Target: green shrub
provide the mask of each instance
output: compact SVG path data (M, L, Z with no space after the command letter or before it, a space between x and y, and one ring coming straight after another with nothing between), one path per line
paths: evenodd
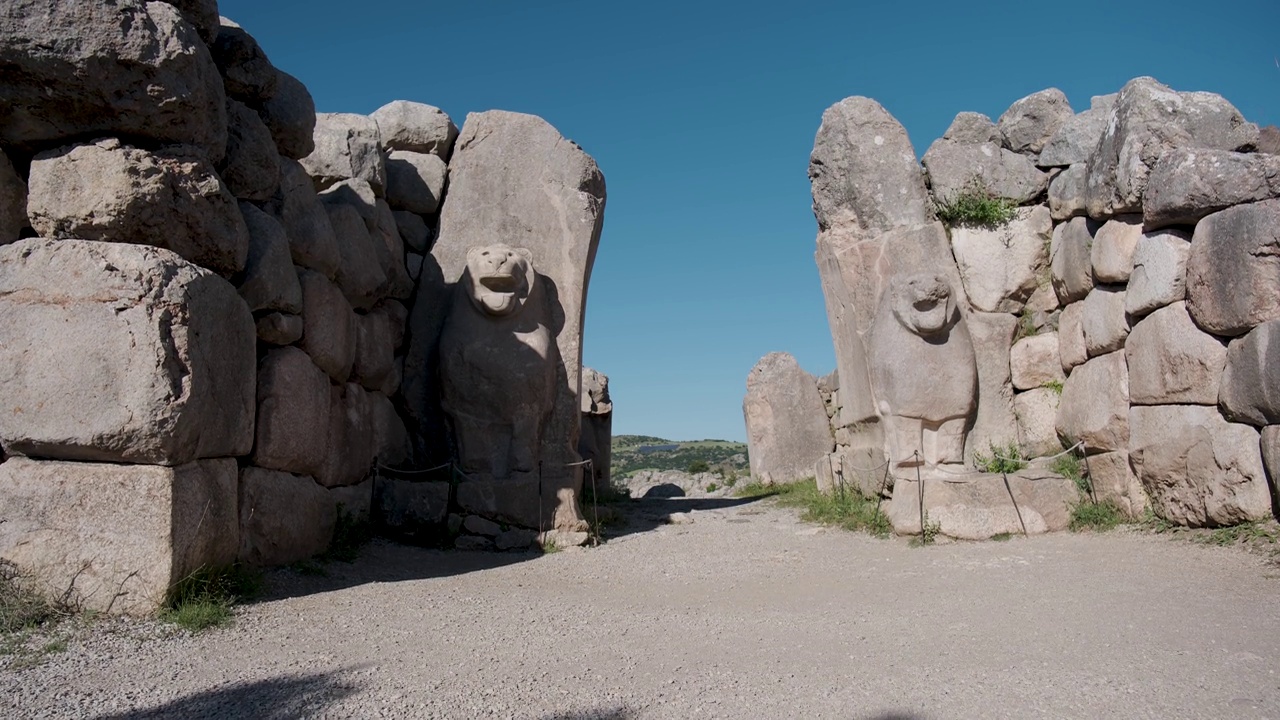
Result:
M877 537L887 537L891 531L891 526L886 515L878 509L877 501L852 490L825 495L819 491L813 477L795 483L767 486L753 483L740 487L736 494L741 497L774 497L780 506L802 509L801 519L806 522L838 527L852 531L865 531Z
M1006 446L998 446L993 442L989 444L990 454L974 451L973 460L976 467L983 472L990 473L1013 473L1023 469L1027 466L1026 458L1015 442L1011 441Z
M1073 508L1069 527L1072 532L1079 532L1087 530L1098 531L1109 531L1124 523L1125 519L1124 513L1113 503L1108 501L1098 503L1086 502L1080 504Z
M688 465L687 470L690 474L704 473L709 471L709 465L707 461L702 459L695 459Z
M1074 482L1081 493L1085 495L1092 495L1091 484L1084 474L1080 458L1073 453L1068 453L1055 458L1050 468L1054 472Z
M949 226L972 226L992 228L1005 224L1015 217L1018 206L1017 200L999 197L992 193L978 177L974 178L952 198L938 200L935 207L938 218Z

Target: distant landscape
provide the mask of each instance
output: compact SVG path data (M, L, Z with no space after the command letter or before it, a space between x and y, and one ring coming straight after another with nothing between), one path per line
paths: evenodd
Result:
M668 470L680 470L694 472L719 470L723 472L733 471L738 474L746 474L749 468L747 445L743 443L712 439L689 441L677 441L653 436L633 435L619 435L612 438L612 475L616 478L623 478L643 469Z

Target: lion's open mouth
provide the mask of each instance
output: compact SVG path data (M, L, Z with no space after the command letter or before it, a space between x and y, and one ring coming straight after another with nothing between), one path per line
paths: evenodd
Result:
M517 278L510 275L494 275L480 278L479 282L485 288L493 292L504 293L508 293L515 292L518 288L519 284Z

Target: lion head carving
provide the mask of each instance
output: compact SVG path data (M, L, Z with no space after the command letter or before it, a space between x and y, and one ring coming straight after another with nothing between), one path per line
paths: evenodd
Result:
M951 287L941 275L919 274L902 277L891 291L892 311L902 325L915 334L926 337L939 333L951 325L956 313L956 306Z
M504 243L470 248L467 253L466 266L462 279L466 292L474 306L484 314L495 317L503 317L516 314L521 310L531 291L535 277L532 265L532 253L524 248L511 248Z

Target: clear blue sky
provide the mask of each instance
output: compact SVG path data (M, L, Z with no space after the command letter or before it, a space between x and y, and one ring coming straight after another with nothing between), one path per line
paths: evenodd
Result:
M370 112L391 99L409 99L442 107L461 126L468 112L503 109L541 115L594 156L607 177L608 199L604 232L590 288L584 362L611 376L615 432L684 439L745 437L741 408L747 372L766 352L789 351L813 374L830 373L835 363L813 252L816 231L806 173L808 157L823 109L851 94L876 98L903 123L920 155L960 110L979 111L994 118L1020 97L1051 86L1065 91L1077 111L1087 109L1090 96L1113 92L1134 75L1151 75L1176 89L1218 91L1258 124L1280 124L1280 4L1277 0L1010 2L674 2L614 3L584 0L423 2L403 0L221 0L220 10L256 36L274 63L307 83L321 111Z

